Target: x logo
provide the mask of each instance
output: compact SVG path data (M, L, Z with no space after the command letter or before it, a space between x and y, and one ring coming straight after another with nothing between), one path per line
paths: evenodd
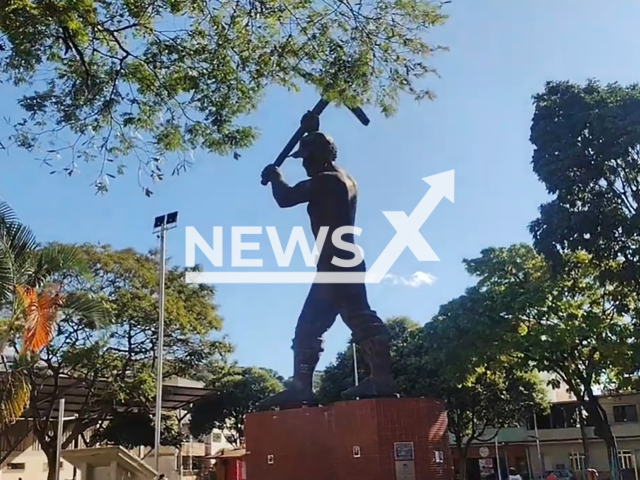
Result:
M411 215L407 216L404 212L396 211L383 213L396 230L396 234L367 273L368 281L377 283L382 280L404 249L408 247L419 261L439 261L438 257L419 231L422 226L444 196L454 202L454 169L440 174L423 178L431 187L415 208Z

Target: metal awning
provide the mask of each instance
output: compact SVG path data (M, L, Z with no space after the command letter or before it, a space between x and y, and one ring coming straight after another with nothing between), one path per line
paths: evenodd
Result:
M213 455L205 456L206 459L220 459L237 458L241 458L247 455L249 453L243 448L236 449L222 449L214 454Z
M49 410L53 402L53 411L57 411L58 398L65 398L65 416L71 416L85 410L100 410L96 393L106 390L109 382L105 380L98 380L91 389L95 392L91 395L94 404L85 404L88 393L87 382L82 379L69 376L52 377L43 377L37 389L37 397L38 405L41 410ZM177 410L187 407L200 398L209 394L211 390L205 388L203 384L185 379L166 379L163 383L162 410ZM30 412L26 411L24 416L29 418ZM135 407L135 405L128 405L128 407Z

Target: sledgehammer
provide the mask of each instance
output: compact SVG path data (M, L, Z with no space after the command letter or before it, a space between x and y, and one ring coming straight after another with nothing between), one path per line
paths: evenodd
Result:
M279 168L284 162L296 145L304 135L306 133L302 126L300 126L272 164ZM371 121L360 107L348 108L363 125L367 126ZM321 98L311 111L319 117L329 103L326 99ZM261 182L263 186L269 184L264 180Z

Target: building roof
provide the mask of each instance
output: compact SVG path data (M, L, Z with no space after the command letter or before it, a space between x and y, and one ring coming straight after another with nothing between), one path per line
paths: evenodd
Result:
M242 448L238 448L236 449L222 449L212 455L206 457L204 458L210 459L214 459L241 458L247 455L246 449Z
M54 396L55 392L63 392L62 395L65 400L65 417L75 414L92 407L85 405L88 392L84 379L68 376L60 376L56 377L44 377L38 391L38 404L41 410L48 410L54 402L53 411L57 412L59 401ZM162 404L162 410L176 410L184 408L207 394L212 393L202 383L180 378L170 378L163 381ZM96 384L93 391L99 391L109 385L105 379ZM25 416L30 416L29 412L25 412ZM99 405L95 405L96 409L100 409ZM56 417L57 413L52 415Z

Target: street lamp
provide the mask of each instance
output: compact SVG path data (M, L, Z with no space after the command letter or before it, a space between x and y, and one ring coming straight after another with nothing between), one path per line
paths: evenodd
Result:
M65 398L59 398L58 417L57 431L56 442L56 450L55 455L56 461L55 480L60 480L60 475L61 453L63 440L64 428L64 421L69 420L75 420L78 416L77 414L64 418L65 410Z
M537 453L540 471L540 480L543 480L544 476L544 468L540 444L539 435L536 412L534 410L533 415L533 421L535 436L527 435L528 438L532 438L536 440Z
M357 362L356 345L354 341L352 344L352 350L354 366L354 374L355 384L357 387L359 383L358 366Z
M155 459L155 470L159 474L159 459L161 420L163 359L164 321L164 297L165 283L166 261L166 232L176 227L177 223L178 212L173 212L168 214L156 217L154 221L154 233L159 234L160 242L160 271L159 294L159 318L157 348L157 368L156 391L155 420L155 437L154 441Z

